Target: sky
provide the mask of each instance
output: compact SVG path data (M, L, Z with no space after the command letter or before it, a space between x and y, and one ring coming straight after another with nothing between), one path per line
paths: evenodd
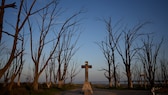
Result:
M82 9L86 10L86 12L81 15L82 21L81 20L80 30L78 31L82 32L78 41L78 45L80 48L74 57L74 60L77 60L79 68L86 62L84 61L88 61L91 66L92 64L92 68L89 71L89 80L92 81L107 81L107 80L104 76L104 72L100 71L99 70L106 66L105 64L106 62L104 57L100 49L96 43L101 41L105 39L106 35L106 29L104 23L99 19L111 17L112 19L112 25L116 23L117 23L120 19L122 24L127 26L129 28L133 27L135 25L140 22L147 21L152 21L151 25L147 26L143 29L145 33L153 32L156 36L155 35L156 41L158 41L163 37L164 37L164 41L163 48L166 52L168 52L167 47L168 49L168 37L167 39L168 33L168 1L166 0L60 0L59 7L61 7L65 10L65 14L70 15ZM77 76L76 75L75 81L84 81L84 70L83 68ZM12 15L7 14L6 17L12 21L13 20L9 17ZM120 68L122 73L123 68ZM13 0L9 0L10 3Z
M72 12L82 8L86 9L87 11L84 18L85 18L82 22L83 34L82 32L81 37L78 44L81 45L80 49L77 53L78 60L80 60L79 64L83 65L85 61L88 61L90 65L91 64L93 68L88 70L90 70L89 75L90 80L93 81L98 80L96 81L104 80L108 81L107 80L104 76L104 72L100 71L99 70L106 66L105 64L106 62L104 57L100 49L95 43L95 42L99 42L105 39L106 35L105 30L106 29L104 23L98 19L106 18L111 17L112 19L112 23L113 25L122 19L121 23L131 28L133 26L139 23L140 22L146 21L150 21L153 23L145 28L144 31L146 33L150 32L154 32L157 36L156 35L156 40L160 40L162 36L163 38L164 36L164 43L163 47L168 48L168 44L166 43L168 40L167 38L168 34L168 1L166 0L62 0L61 2L61 6L63 6ZM77 79L83 78L84 74L83 75L84 71L83 69L77 77Z

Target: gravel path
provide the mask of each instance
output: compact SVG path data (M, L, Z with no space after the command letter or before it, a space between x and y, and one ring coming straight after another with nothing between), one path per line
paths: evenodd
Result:
M152 95L149 91L139 90L114 90L100 89L94 89L93 91L93 95ZM84 95L81 93L81 89L76 89L74 90L66 91L61 93L60 95Z

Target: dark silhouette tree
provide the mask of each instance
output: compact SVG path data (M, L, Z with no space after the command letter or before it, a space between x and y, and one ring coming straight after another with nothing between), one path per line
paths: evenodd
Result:
M58 72L57 70L58 74L57 72L58 76L57 74L58 80L58 87L61 88L64 83L65 80L67 76L68 71L68 67L72 58L75 54L77 52L78 48L76 48L76 46L80 33L79 33L78 37L77 35L76 30L74 30L76 25L78 24L78 21L71 22L71 20L75 18L77 15L81 14L81 10L80 12L76 13L71 17L68 19L67 20L69 24L68 24L67 29L69 30L65 30L65 31L61 39L60 40L59 44L58 42L58 47L56 52L58 67ZM77 38L75 39L73 39L73 38L76 34Z
M79 73L81 69L80 70L77 66L77 63L73 62L70 67L70 69L68 73L69 73L70 79L70 84L73 84L74 78L78 75L76 74L80 74Z
M6 63L3 68L0 69L0 78L1 78L11 65L13 62L15 58L17 58L18 55L19 57L22 53L24 51L20 49L22 51L17 51L18 49L17 49L19 41L20 40L22 39L19 38L19 34L22 30L25 24L30 16L36 13L37 12L32 12L32 9L36 1L37 0L32 1L30 4L29 8L27 8L26 13L25 15L21 15L21 13L24 13L23 6L25 2L23 1L25 0L21 0L20 5L18 7L17 17L15 18L16 20L16 25L9 24L11 25L11 26L14 30L15 31L14 34L11 34L7 31L1 30L1 33L3 32L7 34L12 37L13 37L13 40L10 54L9 58L8 58ZM2 6L1 7L1 11L6 7L4 7L5 5L3 3ZM14 3L11 5L15 7L15 3ZM2 20L3 18L4 17L0 18ZM3 24L3 21L0 22ZM4 2L4 0L3 1L2 3ZM3 15L2 13L1 15ZM0 34L1 35L3 34Z
M56 18L57 14L56 10L58 2L56 1L52 1L52 2L48 4L47 3L45 8L38 12L40 21L39 22L37 21L39 28L39 34L40 32L38 39L39 37L38 42L39 42L38 45L34 46L33 43L34 42L33 37L33 28L34 28L32 24L34 22L32 18L30 21L30 19L28 20L30 35L30 43L31 57L34 63L34 73L33 88L34 90L38 90L38 80L40 76L52 58L53 55L56 50L57 46L63 31L59 32L55 39L49 40L47 42L47 38L50 32L52 32L51 29L55 23L54 22L54 18ZM54 46L48 53L50 54L48 55L49 56L45 55L44 48L51 42L53 42L54 40ZM51 10L48 9L51 8ZM40 67L41 65L41 69ZM37 37L37 34L36 35Z
M146 76L149 82L151 87L154 87L155 83L154 85L155 78L156 70L158 66L158 59L159 61L158 57L161 45L162 45L163 39L157 44L154 44L153 40L154 39L150 37L152 36L147 35L147 39L146 40L142 40L143 44L143 47L140 54L139 55L144 68L144 73Z
M69 47L71 40L72 34L71 34L75 28L75 25L76 27L78 21L75 20L75 19L78 15L82 13L80 10L79 12L72 14L74 15L70 16L61 23L59 23L59 24L55 22L57 20L58 22L58 16L60 16L61 12L61 10L56 8L59 2L55 1L52 1L49 6L48 3L45 8L44 8L40 11L38 11L39 16L38 19L37 24L39 28L39 38L36 33L36 39L38 39L38 45L34 45L33 42L35 41L33 38L33 28L35 28L33 24L34 22L33 18L31 18L28 20L30 35L30 43L31 57L33 61L35 67L34 68L34 75L33 88L34 90L38 90L38 80L40 76L45 69L46 67L54 57L55 52L59 56L56 56L57 59L62 57L63 56L64 64L65 70L64 68L63 76L58 78L60 81L60 79L64 79L66 71L67 65L68 67L68 62L70 61L71 55L73 55L72 51L68 51L74 49L74 45L70 47ZM47 48L51 46L51 43L53 43L53 47L48 51L45 50L45 48ZM60 47L60 43L64 44L63 45L63 47ZM60 62L63 60L61 60L57 62L59 63L57 64L62 64L58 62ZM63 49L63 54L62 56L62 52L60 55L60 51L61 53ZM58 70L60 70L59 66L58 65ZM61 49L61 51L57 50L60 49ZM53 35L53 39L52 37ZM53 29L55 30L52 30Z
M168 62L166 58L165 59L165 55L164 54L160 60L161 76L161 78L164 84L164 86L166 86L167 88L168 84Z
M123 30L123 40L124 44L122 44L122 48L124 49L121 49L121 45L119 45L117 46L117 50L119 54L121 57L123 63L125 67L126 74L128 83L128 88L133 88L132 79L131 69L131 65L133 61L133 59L137 53L140 48L139 47L135 47L135 43L138 38L139 37L144 33L138 33L140 30L141 29L147 24L150 22L145 22L143 23L142 23L135 25L132 29L126 30L127 29Z
M102 70L106 72L104 74L107 79L108 79L109 83L109 87L112 87L112 79L114 76L114 86L117 87L117 82L118 84L117 77L117 66L115 58L116 48L117 45L121 34L117 34L117 31L113 31L113 28L111 24L112 24L111 18L107 19L109 20L103 20L106 26L107 36L104 42L103 40L100 44L99 42L98 44L102 51L104 55L108 65L108 69L103 68Z
M0 44L1 42L3 30L3 23L5 10L7 8L16 8L16 3L15 5L16 2L9 4L5 4L5 1L7 0L1 0L0 13ZM5 31L4 33L6 33Z

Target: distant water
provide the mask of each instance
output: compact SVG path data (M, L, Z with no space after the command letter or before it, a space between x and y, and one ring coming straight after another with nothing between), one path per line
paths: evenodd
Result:
M108 84L108 81L89 81L93 84ZM83 81L76 81L73 83L79 84L83 84L85 82Z
M91 81L92 84L108 84L108 81Z
M107 81L89 81L93 84L105 84L106 85L107 83L107 86L109 82ZM83 81L74 81L75 84L83 84L85 82ZM120 81L120 84L127 84L127 81ZM136 84L135 81L134 84Z

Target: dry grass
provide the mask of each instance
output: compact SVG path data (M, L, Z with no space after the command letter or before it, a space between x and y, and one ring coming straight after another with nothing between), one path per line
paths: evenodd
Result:
M1 91L0 95L55 95L60 93L60 92L68 90L73 89L80 87L80 85L74 84L73 85L69 84L65 84L62 88L57 88L56 86L50 87L52 88L47 88L45 84L39 84L39 89L38 91L34 91L32 87L32 84L22 83L20 87L16 86L16 84L14 85L12 91L8 91L7 88L3 87L1 83L0 89L0 93Z

